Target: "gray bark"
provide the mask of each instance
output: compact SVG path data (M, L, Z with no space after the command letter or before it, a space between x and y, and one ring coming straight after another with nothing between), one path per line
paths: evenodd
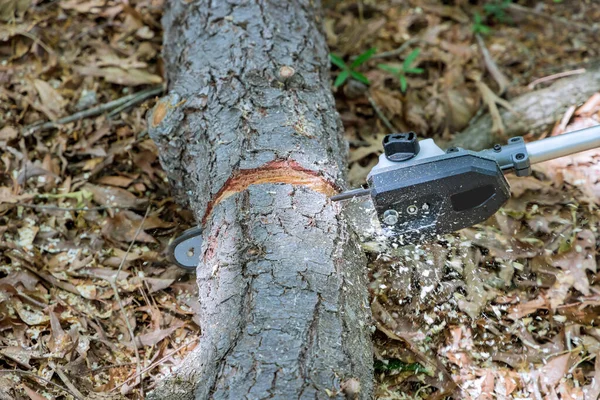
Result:
M504 144L507 138L523 135L529 132L540 133L549 128L562 117L568 108L574 105L579 105L586 101L592 95L600 90L600 67L596 66L583 74L560 80L546 88L527 93L515 98L509 102L517 113L502 109L500 111L505 130L504 137L497 137L492 134L492 119L488 113L475 120L462 132L456 135L451 145L479 151L491 147L496 143Z
M347 148L330 88L328 51L322 30L319 1L231 0L227 1L168 1L164 17L164 56L169 82L169 94L159 101L149 118L149 131L160 150L161 161L178 199L187 202L204 228L204 243L197 273L201 307L200 318L202 333L197 349L149 397L159 399L327 398L326 389L335 392L352 377L361 383L360 398L371 398L373 379L369 305L367 293L366 262L354 236L340 213L340 207L327 199L343 185Z

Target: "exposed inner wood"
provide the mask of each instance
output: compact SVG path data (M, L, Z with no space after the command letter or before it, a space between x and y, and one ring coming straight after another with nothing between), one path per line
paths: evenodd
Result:
M223 200L235 194L246 190L249 186L254 185L273 183L290 184L296 186L303 186L329 197L339 192L339 189L332 183L315 171L309 170L291 160L278 160L267 163L261 168L242 170L239 171L230 178L208 206L205 214L203 218L203 224L209 216L213 208Z

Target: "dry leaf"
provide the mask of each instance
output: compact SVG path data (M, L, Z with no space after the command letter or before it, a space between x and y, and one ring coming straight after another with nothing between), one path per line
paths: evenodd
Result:
M175 281L174 277L173 279L151 278L144 278L145 281L149 284L150 288L149 293L153 293L167 288L171 286L171 284Z
M590 230L583 230L577 234L577 237L569 251L551 259L550 261L551 265L561 268L565 273L573 278L573 287L586 296L590 294L589 283L586 271L596 272L596 262L595 258L596 252L596 241L595 234Z
M172 334L176 330L183 326L183 324L181 321L177 321L174 325L168 328L156 330L152 332L139 336L137 339L141 345L146 346L153 346L157 344L164 339Z
M34 85L40 98L42 105L47 109L52 112L55 117L50 119L56 119L57 116L61 116L63 113L63 109L67 102L51 85L44 81L39 79L34 79Z
M104 236L118 242L123 242L130 243L135 237L137 242L152 243L156 243L156 241L153 237L142 230L139 233L136 238L136 232L138 231L141 221L133 221L128 218L126 213L122 212L117 212L113 218L108 218L102 228L102 232Z
M115 67L100 68L91 66L89 67L81 67L77 68L77 72L85 76L91 76L104 78L108 82L129 86L134 86L141 85L162 83L162 79L160 76L152 74L146 71L138 69L130 69L126 70Z
M539 371L539 381L542 388L549 387L555 387L558 383L565 375L568 369L569 365L569 360L571 356L571 353L568 353L555 357L544 365Z
M93 194L93 199L97 204L110 207L133 208L138 208L143 206L148 202L145 200L139 199L132 193L126 190L117 187L109 186L101 186L89 184L84 184L83 189L88 191Z

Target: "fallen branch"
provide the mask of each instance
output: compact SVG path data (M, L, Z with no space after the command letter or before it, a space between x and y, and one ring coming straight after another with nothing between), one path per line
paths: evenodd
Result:
M41 380L42 381L53 386L62 391L71 395L74 399L79 400L83 400L83 398L78 396L66 388L49 380L42 377L31 372L21 370L5 369L1 369L0 373L7 374L18 374Z
M135 93L123 97L76 113L59 119L56 121L43 122L41 121L28 126L24 128L24 135L28 135L36 131L55 128L61 125L98 115L108 111L113 110L120 112L127 108L139 103L150 97L160 95L164 90L164 86L160 85Z
M392 133L397 131L397 130L385 115L371 95L368 95L368 100L370 103L376 114L380 119L383 123Z
M557 81L547 88L524 94L511 100L510 104L516 113L505 110L499 111L505 129L503 135L505 137L519 136L528 133L539 134L550 127L563 116L567 109L573 105L580 105L596 92L600 91L600 66L596 65L585 73ZM493 120L488 113L474 120L463 132L457 134L450 145L475 150L480 150L491 147L493 144L506 140L492 133Z
M549 14L538 11L537 10L519 5L518 4L510 3L508 7L512 10L518 12L531 15L536 17L545 19L565 26L569 28L573 28L573 27L578 29L592 32L596 32L599 28L597 24L590 25L576 22L559 17Z

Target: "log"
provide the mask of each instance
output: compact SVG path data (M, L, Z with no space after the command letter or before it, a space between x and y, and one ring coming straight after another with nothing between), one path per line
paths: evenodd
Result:
M462 132L457 134L450 145L477 151L492 147L496 143L505 144L507 138L523 135L530 132L536 134L540 133L550 128L555 122L561 118L569 107L582 104L591 96L600 90L600 66L596 66L583 74L560 80L546 88L527 93L513 99L509 102L516 113L504 109L500 111L505 130L503 137L498 137L492 134L492 120L489 114L485 114L475 120Z
M152 399L276 399L325 398L346 391L350 398L371 398L373 383L373 361L365 258L338 205L327 198L343 188L348 147L330 88L328 49L325 40L319 1L236 0L228 1L165 1L163 53L169 84L168 95L159 100L149 117L149 132L159 148L160 158L177 198L192 209L203 228L203 245L196 277L199 288L201 336L197 348L148 395Z

